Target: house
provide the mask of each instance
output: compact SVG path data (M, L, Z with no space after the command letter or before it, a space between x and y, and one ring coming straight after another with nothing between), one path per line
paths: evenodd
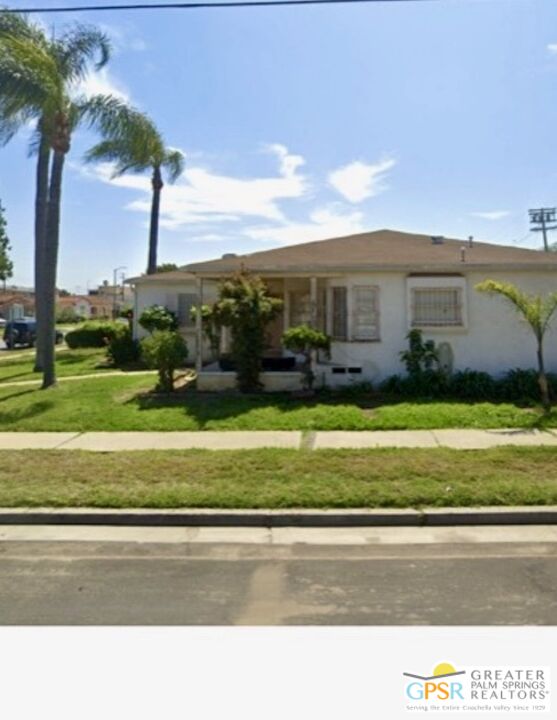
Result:
M10 311L14 306L18 306L22 308L22 314L25 316L33 316L35 308L34 297L32 293L8 290L4 292L0 292L0 318L7 319L10 317Z
M242 269L258 275L266 281L271 292L284 300L283 314L269 329L269 356L286 356L279 339L286 328L307 322L332 336L331 358L318 357L315 368L317 381L332 386L363 380L377 382L404 369L398 353L407 347L406 335L412 328L422 329L425 339L433 339L440 349L442 361L448 369L474 368L497 376L514 367L530 368L536 365L535 344L529 329L520 322L515 312L502 300L475 291L475 285L487 278L511 282L532 293L557 292L557 254L480 242L386 230L288 246L246 255L227 255L212 261L191 264L177 271L134 279L136 316L148 305L163 304L177 312L199 372L198 386L203 389L219 389L234 386L234 373L222 372L216 364L209 365L208 350L203 341L200 322L196 325L189 312L193 304L210 302L216 297L219 280ZM268 389L288 389L299 386L298 372L264 373L263 382ZM557 331L551 330L546 338L547 369L557 372Z
M103 319L112 317L113 305L112 301L106 298L93 296L71 295L62 296L57 299L57 306L59 310L70 309L79 317L87 319Z

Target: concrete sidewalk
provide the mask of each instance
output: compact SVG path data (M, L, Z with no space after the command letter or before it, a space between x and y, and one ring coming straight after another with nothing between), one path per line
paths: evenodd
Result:
M221 450L269 448L287 448L299 450L389 448L422 448L485 449L503 446L557 446L557 431L547 431L516 429L482 430L470 429L447 429L442 430L390 431L342 431L324 432L274 431L217 431L171 432L0 432L0 450L47 449L82 450L105 452L143 450L181 450L198 449Z

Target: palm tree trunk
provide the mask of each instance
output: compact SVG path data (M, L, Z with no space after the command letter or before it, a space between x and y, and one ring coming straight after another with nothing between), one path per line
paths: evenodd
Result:
M43 350L43 389L50 387L56 383L55 362L55 316L56 282L59 241L60 215L63 169L65 158L65 153L55 149L52 166L49 191L47 225L44 258L43 315L46 341Z
M153 192L151 212L149 240L149 252L148 259L147 274L152 274L156 273L157 265L158 237L159 226L160 204L161 192L164 185L162 179L160 167L156 166L153 171L152 182Z
M46 236L47 213L50 160L50 146L46 137L42 134L39 148L36 175L35 220L35 256L34 267L35 289L35 314L37 325L36 343L35 372L43 372L43 352L47 339L43 310L44 282L43 278L45 263L44 255Z
M549 411L551 407L547 377L545 371L543 352L543 339L538 339L537 357L538 359L538 380L540 388L542 404L545 412Z

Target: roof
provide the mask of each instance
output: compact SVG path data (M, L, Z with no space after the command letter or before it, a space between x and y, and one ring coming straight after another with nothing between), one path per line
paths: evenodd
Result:
M342 272L402 270L408 272L433 272L462 271L466 269L522 269L557 270L557 253L548 253L521 248L473 241L471 247L468 240L443 238L442 243L434 243L434 236L383 229L376 231L283 247L246 255L226 256L220 259L187 265L182 270L193 273L218 275L244 269L261 273ZM185 272L167 273L183 279Z
M125 283L137 285L140 284L152 283L157 284L163 284L175 281L194 280L194 276L185 270L174 270L172 271L162 272L125 279Z

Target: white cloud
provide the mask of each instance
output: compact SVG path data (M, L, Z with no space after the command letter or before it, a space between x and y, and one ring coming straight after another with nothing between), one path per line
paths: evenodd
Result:
M89 73L78 85L77 90L79 93L88 96L99 94L104 95L112 95L117 98L126 102L130 102L130 93L121 83L113 78L105 67L98 71Z
M99 27L109 38L112 44L113 49L115 53L119 53L125 51L143 52L147 49L147 45L145 41L138 32L134 25L130 23L122 25L115 25L100 23Z
M274 146L272 151L279 157L279 173L273 177L240 178L216 173L200 166L187 166L184 174L175 185L166 185L162 193L161 210L161 226L175 230L197 223L235 222L243 218L260 218L270 221L287 222L278 204L279 200L299 198L306 194L307 184L305 176L298 174L297 169L305 162L300 156L292 155L282 146ZM112 179L113 168L109 163L80 169L83 174L120 187L141 192L142 196L127 205L127 209L145 213L150 212L151 198L151 186L149 177L128 175Z
M471 215L478 218L487 220L492 221L496 221L504 218L510 215L510 211L502 210L493 210L495 211L472 212Z
M557 55L557 43L551 43L547 45L547 50L550 54L555 55Z
M323 207L315 210L311 213L307 222L288 222L282 226L268 227L247 227L243 233L252 239L289 245L342 236L358 233L364 231L364 215L359 211L354 211L344 214L333 207Z
M352 203L358 203L381 192L386 189L385 176L388 171L393 168L397 161L392 158L386 158L374 164L369 164L359 161L352 162L331 172L328 177L329 182L344 198Z

